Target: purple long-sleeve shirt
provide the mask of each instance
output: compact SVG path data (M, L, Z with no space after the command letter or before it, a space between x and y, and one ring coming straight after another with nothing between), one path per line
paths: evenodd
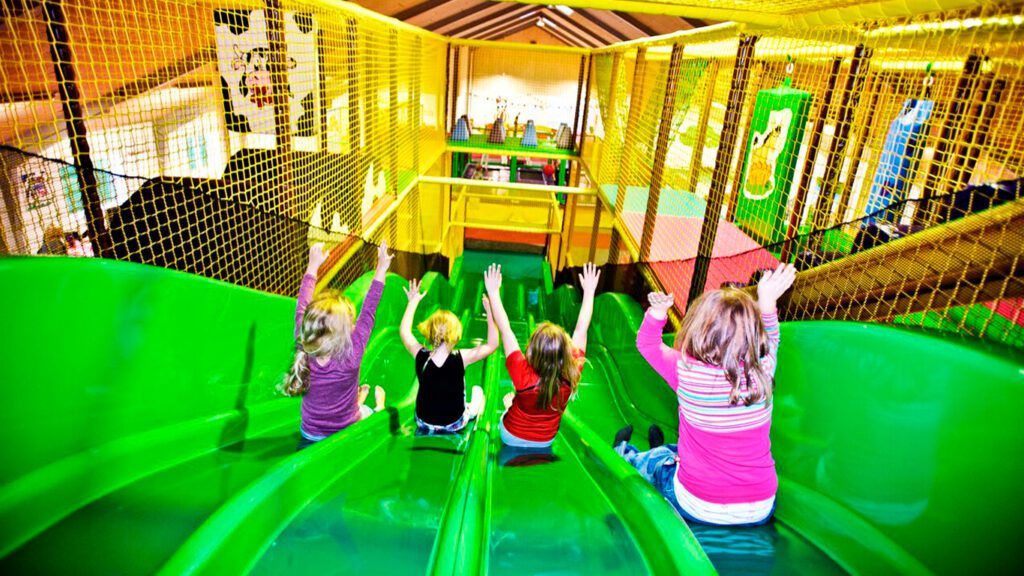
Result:
M347 427L359 419L359 409L357 401L361 361L374 325L375 313L381 298L384 284L374 279L364 300L353 331L351 353L344 357L333 357L323 366L315 358L309 358L309 389L302 401L301 412L301 427L308 435L327 436ZM295 334L298 339L305 310L312 298L316 282L316 276L308 274L303 277L298 297L295 321Z

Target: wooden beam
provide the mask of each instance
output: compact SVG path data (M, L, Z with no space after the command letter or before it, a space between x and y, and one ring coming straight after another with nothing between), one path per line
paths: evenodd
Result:
M418 3L410 7L391 16L393 18L404 21L415 17L428 11L432 10L450 2L452 0L429 0L427 1Z
M629 13L616 11L611 11L612 14L623 20L635 28L639 30L648 36L655 36L659 35L658 32L648 26Z
M480 38L487 40L500 40L500 39L525 30L535 27L536 20L530 20L530 21L499 31L495 34L491 34L486 38ZM567 42L562 38L551 34L549 30L544 30L547 32L560 42L565 43Z
M464 38L483 39L493 36L493 32L500 28L508 28L522 22L535 22L540 12L538 9L524 14L519 14L511 15L497 21L490 22L459 32L457 36L453 34L452 38Z
M476 38L480 40L497 40L535 26L540 17L534 17L520 24L516 21L513 21ZM582 47L579 42L559 31L553 27L547 26L540 29L559 41L568 46Z
M827 150L825 170L820 181L818 195L812 214L808 218L813 230L827 229L832 218L832 208L840 183L839 179L850 132L860 100L873 50L862 43L855 48L837 111L837 115L833 120L834 131ZM811 246L817 249L820 236L811 237Z
M654 154L653 165L651 173L647 208L641 237L640 260L648 261L650 257L650 251L654 236L655 222L658 214L662 181L672 123L675 112L675 101L678 90L678 78L681 65L683 50L683 45L678 43L673 45L660 122ZM695 186L690 189L695 190Z
M689 25L689 28L699 28L704 27L708 25L706 21L698 19L680 16L679 18Z
M521 13L532 10L537 10L538 8L534 6L515 4L511 4L489 13L481 15L482 11L494 6L483 3L479 3L469 9L463 10L447 17L430 24L424 27L428 30L437 32L441 29L465 19L477 16L477 20L472 26L476 25L482 20L499 18L503 16L517 11Z
M593 27L582 22L573 16L567 16L556 10L548 8L545 12L549 18L554 17L565 23L565 28L578 30L581 33L592 39L595 46L605 46L611 43L603 38L601 34ZM584 38L581 34L577 33L577 36Z
M826 122L829 116L829 109L836 91L842 61L841 57L834 57L832 61L824 92L820 99L817 118L811 130L808 150L802 172L797 174L797 191L787 227L785 242L781 251L780 259L783 263L789 261L798 239L799 227L818 156Z
M522 22L516 21L509 22L503 25L499 26L476 38L480 40L492 40L527 29L534 26L537 20L536 18L526 20Z
M594 47L561 28L547 25L542 29L567 44L567 45L579 47Z
M479 28L492 29L497 26L503 25L506 23L526 18L535 14L539 14L541 10L539 8L531 6L519 6L511 11L503 11L502 16L494 16L493 14L481 15L469 24L461 26L459 29L448 32L448 35L454 37L477 37L473 35L480 33Z
M542 11L545 18L555 23L563 29L568 35L576 37L585 45L591 47L605 46L609 44L597 34L576 22L573 19L562 14L556 10L546 9Z
M293 158L290 107L288 92L288 75L284 21L285 17L281 0L265 0L266 29L269 52L268 66L272 90L272 100L274 120L275 148L273 178L277 181L278 203L278 210L294 218L295 206L293 202L292 162Z
M102 258L115 258L111 237L107 228L88 136L79 83L75 73L75 57L69 39L66 14L61 2L50 0L44 3L43 12L51 59L57 84L76 176L79 186L80 199L97 252Z
M584 9L579 9L575 11L575 13L597 25L621 41L633 39L633 37L625 34L603 20L599 18L589 11Z
M767 26L778 26L794 20L809 23L804 26L809 27L822 21L833 23L844 23L862 21L865 10L862 6L868 5L889 17L913 15L913 7L904 0L880 0L843 9L829 9L798 17L775 14L754 8L720 8L710 6L708 2L698 3L681 3L645 0L560 0L559 4L578 10L583 9L615 11L622 13L637 13L666 16L683 16L716 21L749 23ZM977 0L934 0L936 10L951 10L976 5ZM551 5L550 0L493 0L499 2L542 5Z
M759 37L741 35L739 41L721 134L720 143L717 151L697 252L690 284L687 303L691 304L703 294L713 253L729 172L731 168L742 111L749 80L749 74L754 55L754 47Z

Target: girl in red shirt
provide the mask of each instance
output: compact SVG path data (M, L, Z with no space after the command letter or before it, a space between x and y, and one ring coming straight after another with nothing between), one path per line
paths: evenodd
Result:
M558 430L560 420L569 400L576 391L583 363L587 334L593 310L593 301L600 274L596 266L588 263L579 277L583 291L583 299L576 327L571 338L560 326L546 322L538 325L528 342L525 356L512 330L501 300L500 290L502 277L499 265L492 264L485 273L485 284L491 304L491 311L500 333L506 356L506 365L516 390L510 402L506 396L507 411L501 419L500 430L503 442L510 446L526 448L545 448L550 446Z

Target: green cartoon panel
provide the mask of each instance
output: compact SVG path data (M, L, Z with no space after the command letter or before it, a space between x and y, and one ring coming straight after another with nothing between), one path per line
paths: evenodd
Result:
M784 215L790 187L811 101L811 95L807 92L789 87L788 82L782 86L759 92L756 99L740 195L737 206L735 222L751 236L765 244L781 241L785 235Z

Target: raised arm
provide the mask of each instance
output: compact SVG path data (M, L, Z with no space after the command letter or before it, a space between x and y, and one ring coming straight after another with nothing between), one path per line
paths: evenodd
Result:
M408 303L402 318L400 325L400 336L405 347L410 354L415 357L422 347L413 334L412 329L415 312L419 303L422 299L424 295L420 292L420 282L416 279L412 279L405 291L408 299Z
M471 349L462 351L461 355L463 359L464 366L468 366L475 362L484 359L496 350L499 342L499 337L498 330L491 312L489 298L485 295L482 299L484 312L487 320L488 330L488 337L486 343L478 346Z
M648 295L650 307L644 317L637 335L637 348L641 355L648 363L674 390L678 388L678 374L677 365L681 356L680 352L664 344L662 337L664 327L667 320L667 312L674 302L673 295L657 292L653 292Z
M361 357L373 328L375 319L375 313L381 298L384 286L384 281L394 255L387 252L387 242L383 241L378 249L377 267L369 290L363 302L353 333L353 349L357 357Z
M585 351L587 343L587 336L593 312L594 299L601 271L592 263L584 264L583 273L579 277L583 293L582 302L577 322L572 338L575 347L581 351Z
M491 314L500 334L506 357L520 350L519 345L511 328L509 320L501 299L500 289L502 279L500 265L492 264L485 273L485 285L490 302Z
M297 339L300 334L302 321L305 310L312 299L315 287L319 269L327 257L327 252L324 247L324 243L315 243L310 248L307 268L302 279L298 296L295 319L295 328L294 335Z
M776 271L768 270L762 277L757 286L758 303L767 337L769 341L768 346L767 357L763 363L765 369L774 374L776 357L780 339L780 335L777 314L777 301L792 285L795 279L796 271L795 266L788 264L780 264Z

